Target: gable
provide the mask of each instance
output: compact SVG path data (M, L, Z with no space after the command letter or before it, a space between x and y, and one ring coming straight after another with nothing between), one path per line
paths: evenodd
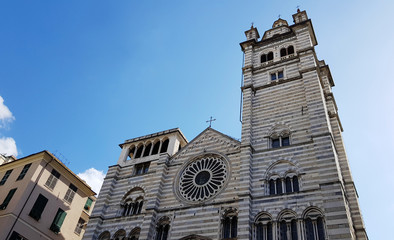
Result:
M184 161L184 157L188 158L206 152L218 152L226 155L235 153L240 151L241 143L238 141L232 138L209 127L196 137L191 141L171 158L170 161L173 164L181 163Z

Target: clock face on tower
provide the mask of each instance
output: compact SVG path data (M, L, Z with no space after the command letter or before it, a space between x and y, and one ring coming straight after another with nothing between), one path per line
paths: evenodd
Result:
M177 177L178 184L175 184L177 195L183 200L190 203L198 203L206 201L213 198L215 196L223 189L229 177L228 162L224 157L218 154L204 154L193 159L183 166Z

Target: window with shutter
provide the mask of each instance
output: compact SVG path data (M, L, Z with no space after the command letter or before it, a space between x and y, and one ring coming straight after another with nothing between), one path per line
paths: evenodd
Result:
M81 217L78 222L74 231L77 235L80 235L81 232L84 227L85 223L85 222Z
M41 217L41 215L48 201L48 199L42 195L40 193L29 214L29 216L30 216L36 220L38 221Z
M3 202L0 206L0 210L2 210L6 209L16 190L16 188L12 189L11 189L7 195Z
M67 213L60 208L59 208L55 217L50 227L50 231L51 230L57 234L60 232L60 229L62 225L67 214Z
M6 172L1 181L0 180L0 185L4 185L10 175L12 171L12 169L7 171Z
M93 202L94 201L90 198L88 198L85 204L84 209L87 211L89 211L91 206Z
M71 204L72 201L74 197L77 190L77 187L72 184L70 184L69 188L66 193L64 199L67 203Z
M60 173L59 173L54 169L53 169L50 176L49 177L45 184L45 186L52 190L55 186L57 182L57 181L60 177Z
M25 165L22 170L20 174L17 179L17 181L20 180L22 180L26 174L32 164L30 163L26 165Z

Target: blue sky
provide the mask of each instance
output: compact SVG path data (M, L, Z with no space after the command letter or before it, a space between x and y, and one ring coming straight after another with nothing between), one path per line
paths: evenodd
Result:
M115 164L120 154L118 144L127 139L179 126L189 141L208 126L205 121L211 116L217 119L212 127L235 138L240 138L239 108L242 54L239 43L245 40L244 31L250 28L252 21L261 34L272 26L279 14L291 24L297 5L307 12L312 21L319 45L316 48L318 57L329 64L336 85L333 89L344 130L343 135L365 222L370 239L388 239L391 222L388 216L394 214L394 179L392 175L394 152L394 85L391 72L394 49L394 34L392 30L394 3L388 0L374 2L364 1L245 1L228 0L204 1L2 1L0 6L0 148L7 153L17 152L19 158L46 149L58 155L74 172L94 176L101 175L96 170L106 172L108 166Z

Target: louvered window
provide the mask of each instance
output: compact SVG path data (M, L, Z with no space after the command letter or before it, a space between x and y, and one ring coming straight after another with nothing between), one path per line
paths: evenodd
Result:
M52 190L55 186L57 182L57 181L60 177L60 173L58 173L54 168L51 173L51 174L47 180L45 184L45 186Z
M67 202L71 204L72 201L74 197L77 190L77 187L72 184L70 184L69 188L66 193L64 199Z

